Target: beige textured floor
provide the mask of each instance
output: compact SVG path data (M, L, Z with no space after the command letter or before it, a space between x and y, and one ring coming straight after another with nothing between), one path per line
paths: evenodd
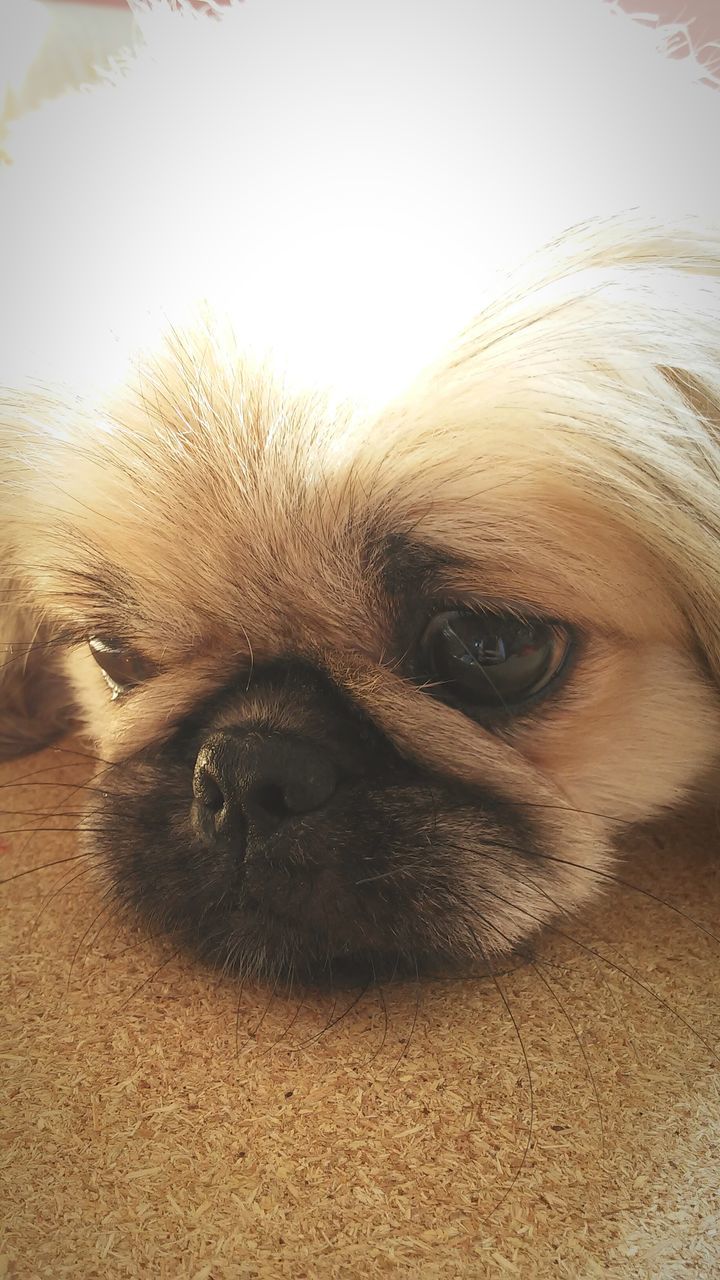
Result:
M143 940L103 913L85 861L65 862L3 885L3 1023L5 1232L0 1273L16 1277L142 1277L207 1280L229 1277L565 1277L710 1277L720 1274L720 1070L720 946L685 919L637 894L615 890L572 930L583 946L558 938L542 946L543 963L501 978L502 996L490 981L451 982L370 993L338 1022L349 997L291 1000L222 983L175 958L159 940ZM0 771L6 874L74 855L74 836L55 829L72 826L78 802L88 763L53 750ZM712 814L639 841L624 874L720 933L720 837Z

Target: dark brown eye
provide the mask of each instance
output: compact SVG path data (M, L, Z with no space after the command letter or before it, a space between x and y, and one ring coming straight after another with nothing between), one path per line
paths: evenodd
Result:
M102 670L114 697L146 680L153 673L153 667L149 660L117 638L96 636L89 639L89 647L93 657Z
M570 647L569 633L560 626L540 621L526 621L510 615L471 612L466 610L450 610L438 614L428 624L421 641L422 666L427 677L442 682L444 692L468 709L515 710L549 685L560 672Z

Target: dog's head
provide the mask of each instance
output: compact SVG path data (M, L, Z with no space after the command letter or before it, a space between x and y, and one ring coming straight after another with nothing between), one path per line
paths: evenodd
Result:
M224 345L175 336L164 356L101 413L35 407L26 424L29 440L18 545L24 578L63 647L77 703L103 758L85 836L107 866L120 898L211 960L247 970L309 974L359 963L370 971L505 952L598 889L617 828L679 802L720 752L720 701L717 696L720 515L714 301L709 243L601 225L552 248L528 269L535 274L479 319L448 356L393 405L375 416L285 389ZM689 257L705 274L699 286L685 273Z
M221 24L185 5L149 5L147 58L20 126L2 207L10 232L0 239L0 278L16 305L2 337L2 381L70 382L71 398L9 395L0 420L0 549L9 547L17 615L0 614L6 639L31 643L24 691L0 728L0 754L46 706L57 655L102 760L85 832L123 900L212 960L246 970L311 974L355 962L374 970L503 953L598 890L617 829L680 802L720 754L720 316L718 240L682 221L717 207L707 142L717 134L717 99L687 64L658 57L656 37L595 0L337 4L328 0L264 0L232 6ZM147 353L142 368L112 394L110 365L133 346ZM156 308L174 327L162 355L154 344ZM78 392L92 374L104 390L94 399ZM185 321L199 299L209 307L201 325Z

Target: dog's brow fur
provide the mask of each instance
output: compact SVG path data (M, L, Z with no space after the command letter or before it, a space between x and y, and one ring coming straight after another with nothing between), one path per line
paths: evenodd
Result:
M369 567L379 572L385 594L393 600L404 601L413 597L431 601L438 591L442 589L451 571L470 567L458 555L424 544L416 538L391 531L384 533L372 530L366 537L363 550L365 561Z

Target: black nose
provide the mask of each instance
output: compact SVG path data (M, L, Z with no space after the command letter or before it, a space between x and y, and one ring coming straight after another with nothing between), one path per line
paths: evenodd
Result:
M290 818L321 808L335 793L338 780L336 768L328 754L315 744L283 734L251 732L245 735L218 733L205 743L198 754L193 777L193 793L205 830L217 836L229 836L250 830L262 837L270 835Z

